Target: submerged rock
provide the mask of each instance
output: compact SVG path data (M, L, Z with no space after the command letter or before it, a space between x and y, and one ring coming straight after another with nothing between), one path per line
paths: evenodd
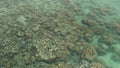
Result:
M98 25L97 24L95 20L93 20L85 18L85 19L82 20L82 22L85 26L86 25L90 27Z
M105 65L101 64L103 63L96 62L92 62L91 64L90 62L90 68L106 68Z
M87 60L92 60L96 59L97 55L97 53L94 47L89 46L84 48L83 49L82 53L83 57L81 57Z
M114 62L120 63L120 54L119 53L117 54L113 54L111 58Z
M91 62L84 60L83 59L80 63L80 66L77 68L105 68L107 67L103 64L99 62L94 62L96 61Z

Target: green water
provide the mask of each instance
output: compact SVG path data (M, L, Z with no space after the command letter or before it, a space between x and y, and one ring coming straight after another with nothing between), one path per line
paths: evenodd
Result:
M0 0L0 68L120 68L120 10L119 5L120 7L120 1L118 0Z

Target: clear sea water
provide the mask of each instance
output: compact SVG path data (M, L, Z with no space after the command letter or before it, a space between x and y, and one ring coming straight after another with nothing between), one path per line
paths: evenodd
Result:
M120 68L120 0L0 0L0 68Z

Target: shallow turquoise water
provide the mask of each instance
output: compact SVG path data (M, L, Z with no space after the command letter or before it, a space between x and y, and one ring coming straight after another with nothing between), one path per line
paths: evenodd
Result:
M120 49L120 10L119 5L120 7L120 1L118 0L10 0L4 1L6 0L0 0L0 68L120 68L120 53L119 55Z

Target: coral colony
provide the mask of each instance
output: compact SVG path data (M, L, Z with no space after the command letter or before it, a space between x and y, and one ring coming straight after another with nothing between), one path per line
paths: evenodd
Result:
M0 68L111 68L102 60L98 59L99 56L104 56L111 52L116 53L110 58L114 61L118 63L120 62L120 53L119 55L120 50L114 46L112 45L117 45L120 38L119 33L120 35L120 23L108 23L106 18L105 20L105 16L109 16L114 15L110 8L104 7L105 8L99 7L89 7L89 11L85 12L84 1L86 0L73 0L75 1L67 0L43 0L45 1L39 0L34 0L30 2L32 3L21 1L12 0L6 1L0 0L1 1L0 5L4 6L1 8L0 6ZM94 5L95 4L91 1L93 0L89 1L90 4Z

